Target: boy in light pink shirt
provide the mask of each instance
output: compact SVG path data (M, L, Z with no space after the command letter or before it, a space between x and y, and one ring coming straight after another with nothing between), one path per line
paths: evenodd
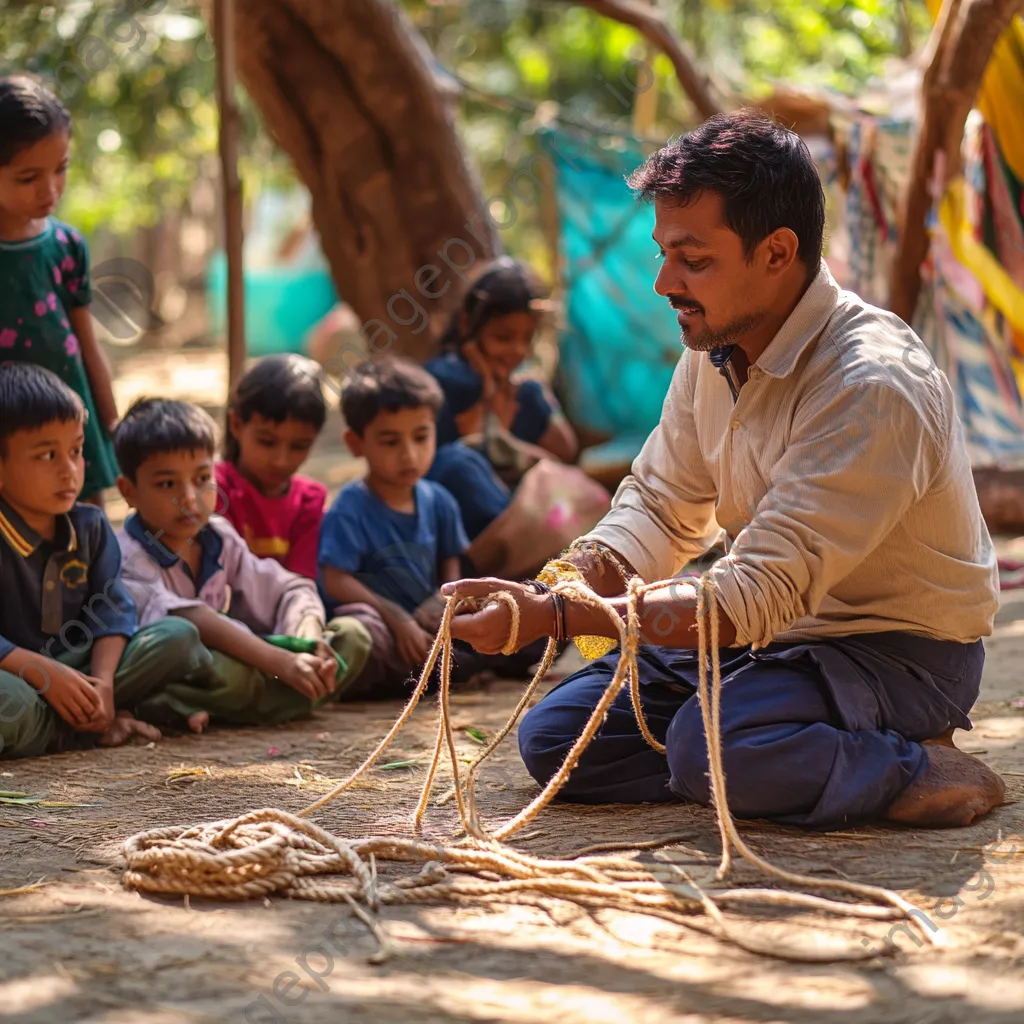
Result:
M166 688L160 696L170 721L185 717L194 730L210 721L240 724L275 724L306 715L330 697L339 695L357 678L369 655L371 640L366 628L352 618L335 619L328 633L315 583L284 568L274 560L256 558L227 519L210 517L216 491L213 479L214 425L208 414L186 403L144 398L130 409L115 432L115 444L123 474L117 483L133 512L117 537L124 557L124 581L136 603L141 624L147 625L168 615L182 617L195 625L210 661L192 677ZM297 653L264 639L274 634L312 641L309 653Z

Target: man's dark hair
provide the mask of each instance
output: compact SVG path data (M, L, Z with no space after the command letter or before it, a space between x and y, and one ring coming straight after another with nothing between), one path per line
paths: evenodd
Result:
M740 237L749 259L757 245L772 232L785 226L793 231L799 242L798 254L811 278L817 273L822 253L825 218L825 201L820 178L807 147L799 136L757 111L745 110L713 116L695 129L656 152L628 177L627 183L644 201L662 200L687 205L707 191L722 196L726 226Z
M121 472L134 483L140 466L153 455L182 451L215 451L216 445L214 420L205 411L190 403L158 398L141 398L131 405L114 432L114 446Z
M10 362L0 364L0 454L6 455L8 438L17 431L34 430L53 422L86 422L86 412L81 398L59 377L51 371L30 363Z
M229 401L227 426L224 442L224 459L236 464L240 456L239 444L230 432L230 413L235 412L244 424L257 414L276 423L281 423L290 418L311 425L318 431L322 429L326 419L327 409L321 386L321 371L318 363L297 354L269 356L255 363L239 380Z
M443 394L438 383L427 371L408 361L397 359L368 360L354 369L344 387L341 398L341 411L347 425L357 436L363 436L368 425L382 412L396 412L400 410L427 407L436 415L443 404Z
M0 166L9 165L19 151L40 141L57 132L68 132L70 128L70 116L67 110L40 81L30 76L22 74L0 79Z

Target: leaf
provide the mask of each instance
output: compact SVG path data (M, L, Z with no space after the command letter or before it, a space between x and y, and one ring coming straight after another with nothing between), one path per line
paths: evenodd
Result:
M483 745L487 744L487 738L485 732L475 727L471 726L464 729L465 734L476 743Z
M28 796L28 794L24 792L14 791L0 791L0 798L19 798Z
M379 766L379 770L393 770L413 767L418 765L421 762L419 758L406 760L396 761Z

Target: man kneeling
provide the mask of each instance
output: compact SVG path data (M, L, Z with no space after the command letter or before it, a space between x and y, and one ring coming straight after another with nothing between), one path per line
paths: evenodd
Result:
M952 730L971 728L967 713L978 696L984 657L981 637L989 635L998 604L996 558L980 511L950 384L905 323L838 287L822 259L824 200L817 172L801 139L759 115L742 112L716 117L649 158L631 177L630 186L656 207L655 241L663 261L654 289L677 311L684 347L661 416L605 518L569 556L591 586L624 613L625 576L667 580L725 536L729 552L710 570L718 593L722 675L721 729L729 804L734 814L832 830L879 818L925 826L966 825L1003 801L1004 783L986 766L952 746ZM578 802L710 801L707 752L698 701L694 586L680 577L642 598L639 693L647 723L667 753L649 747L637 725L627 689L622 692L560 794ZM562 682L525 717L519 732L521 754L532 775L543 784L557 771L612 677L617 651ZM450 584L444 592L476 596L511 589L520 605L519 644L553 633L553 598L516 584L481 579ZM511 617L503 604L454 619L453 634L486 652L506 643ZM565 635L619 636L604 611L566 599Z

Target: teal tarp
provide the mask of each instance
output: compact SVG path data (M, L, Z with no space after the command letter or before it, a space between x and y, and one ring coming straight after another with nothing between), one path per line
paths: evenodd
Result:
M560 340L560 379L568 413L576 425L600 432L637 449L657 422L674 368L681 354L680 330L667 301L652 291L658 269L657 248L651 237L655 215L651 205L638 203L622 179L643 161L639 149L610 153L563 133L548 133L542 139L555 164L566 297L566 326Z

